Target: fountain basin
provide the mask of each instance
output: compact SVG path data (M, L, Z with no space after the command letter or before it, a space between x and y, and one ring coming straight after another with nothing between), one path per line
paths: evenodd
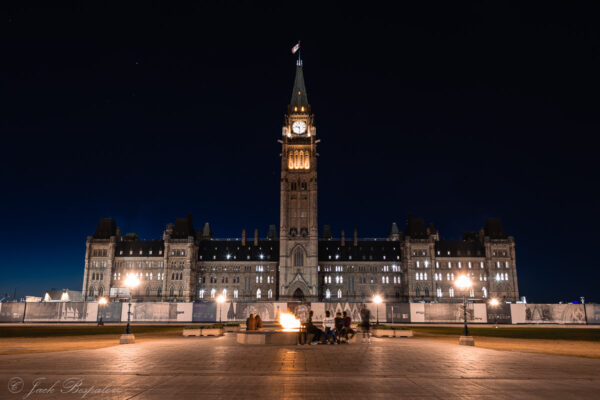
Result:
M298 332L297 331L284 331L248 331L238 332L236 340L238 344L259 345L296 345Z

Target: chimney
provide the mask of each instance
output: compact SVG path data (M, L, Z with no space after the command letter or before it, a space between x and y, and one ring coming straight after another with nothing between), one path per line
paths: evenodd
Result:
M345 234L344 230L341 230L341 246L345 246Z
M358 244L357 229L354 229L354 234L353 245L355 246L359 245Z
M259 237L258 234L258 229L255 229L254 232L254 246L258 246Z
M242 246L246 246L246 230L244 229L243 228L242 233L241 242Z

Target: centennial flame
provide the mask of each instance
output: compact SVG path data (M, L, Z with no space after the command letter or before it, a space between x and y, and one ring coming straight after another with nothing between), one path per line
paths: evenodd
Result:
M299 329L300 327L301 322L291 313L286 313L280 313L279 318L279 322L284 329L284 331L294 331Z

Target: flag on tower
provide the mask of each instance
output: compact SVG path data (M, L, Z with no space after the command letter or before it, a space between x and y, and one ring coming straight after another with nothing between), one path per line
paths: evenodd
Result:
M295 54L300 48L300 42L298 42L292 49L292 54Z

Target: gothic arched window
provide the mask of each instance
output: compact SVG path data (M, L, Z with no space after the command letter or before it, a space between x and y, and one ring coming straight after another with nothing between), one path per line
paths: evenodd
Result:
M260 299L261 297L261 290L259 289L257 289L256 296L257 299Z
M299 153L298 165L299 163L299 168L303 168L304 166L304 153L305 152L301 151Z
M172 286L169 291L169 295L172 296L174 296L174 289Z
M146 296L150 296L150 289L148 286L146 289Z
M103 287L101 287L103 286L99 287L98 294L99 296L103 296Z
M89 296L93 297L94 295L94 287L90 287L89 292Z
M294 252L294 266L299 267L304 265L304 253L301 247L297 247Z
M299 164L299 157L297 149L294 153L294 168L297 169L298 169L300 165Z
M304 155L304 167L305 169L309 169L310 167L310 162L309 153L307 150Z

